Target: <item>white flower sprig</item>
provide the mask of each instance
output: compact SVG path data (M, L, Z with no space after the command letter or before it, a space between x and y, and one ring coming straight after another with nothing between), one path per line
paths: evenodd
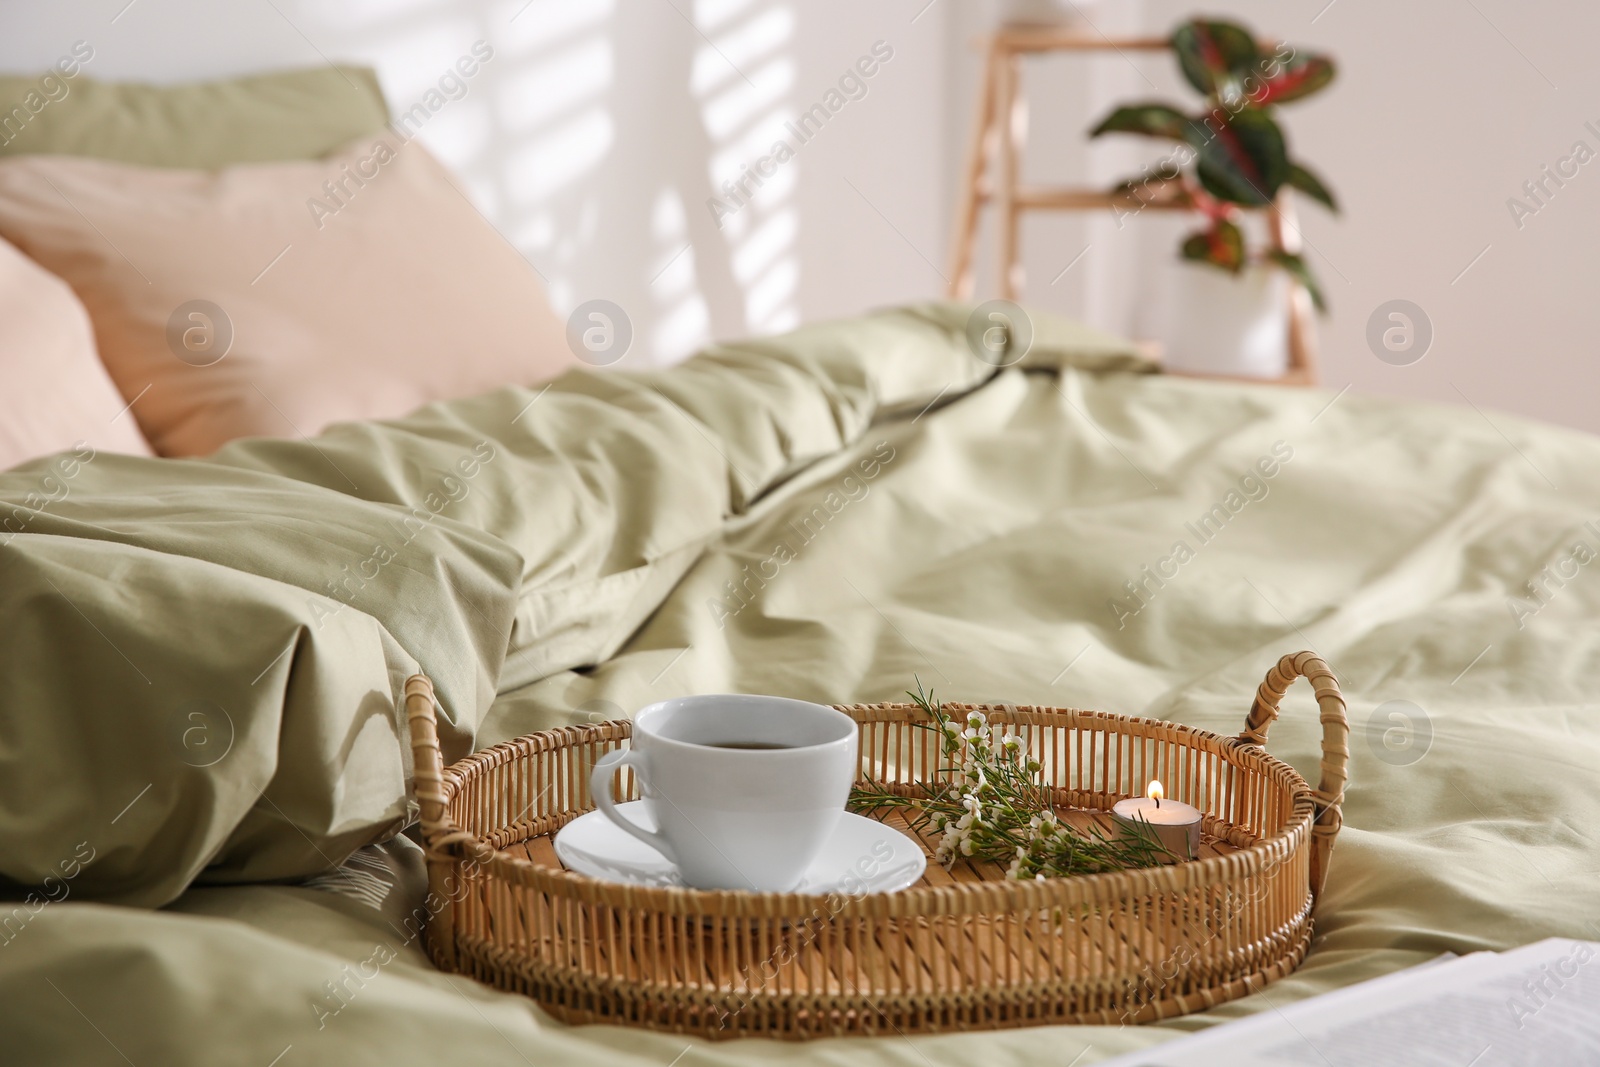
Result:
M1097 824L1082 830L1062 820L1052 806L1050 792L1040 777L1042 765L1020 736L1007 731L997 738L985 715L975 710L960 721L950 718L930 693L924 693L919 679L916 693L907 693L932 721L917 727L937 731L944 760L939 781L923 783L919 795L908 795L873 782L852 791L850 809L861 812L884 808L912 809L911 826L919 831L928 828L941 834L933 857L947 868L960 861L1007 863L1006 877L1019 879L1078 874L1156 865L1170 854L1150 832L1107 835Z

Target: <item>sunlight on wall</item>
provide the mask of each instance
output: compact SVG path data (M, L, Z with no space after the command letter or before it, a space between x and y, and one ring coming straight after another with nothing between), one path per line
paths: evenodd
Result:
M797 65L791 52L797 17L790 5L739 0L700 0L695 9L697 22L707 42L696 56L692 89L701 102L705 125L716 146L709 164L711 182L721 203L735 209L731 214L717 212L731 252L732 276L743 294L745 327L756 334L792 329L799 321L796 187L799 161L774 161L774 146L787 141L786 124L795 118L792 102Z
M662 189L658 195L653 216L653 235L662 265L651 288L658 303L658 319L651 336L653 352L669 360L688 355L710 337L709 311L697 283L694 248L689 240L686 207L676 189Z
M579 185L602 165L615 142L616 128L606 97L615 80L614 48L609 35L615 5L609 0L567 0L523 5L498 35L500 55L509 70L502 70L494 104L497 147L503 158L492 170L497 204L484 206L501 221L505 235L542 269L553 305L563 311L580 302L568 270L595 238L600 207L593 189L585 193Z
M588 299L603 298L618 302L633 320L639 363L664 363L683 358L714 338L785 330L799 324L797 161L762 165L794 116L796 9L782 0L673 0L623 13L615 0L514 0L492 6L495 80L478 116L460 107L447 142L442 129L436 139L467 172L485 212L544 275L552 302L561 313ZM731 214L714 208L714 203L738 204Z
M359 0L324 10L310 0L296 0L286 10L292 21L312 27L330 51L360 55L375 63L396 117L435 92L442 75L451 79L445 102L426 118L417 136L453 169L489 220L539 270L558 314L594 298L613 301L630 316L636 341L627 361L644 366L682 359L714 338L780 331L799 324L798 159L775 164L770 157L795 115L797 7L792 0ZM479 41L493 49L479 72L457 87L451 66Z

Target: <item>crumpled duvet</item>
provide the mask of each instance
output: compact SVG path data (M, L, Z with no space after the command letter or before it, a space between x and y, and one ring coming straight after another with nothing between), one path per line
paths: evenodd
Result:
M1507 948L1552 936L1600 938L1600 563L1600 440L1507 417L1327 392L1153 377L1128 350L1042 319L1036 350L999 373L964 346L964 308L902 310L709 352L680 368L647 374L585 374L432 408L393 423L340 427L310 442L240 442L201 462L92 459L59 502L23 504L52 469L49 461L0 476L0 519L31 507L28 531L0 544L0 861L19 898L0 918L0 1013L15 1062L243 1064L446 1062L654 1067L782 1061L851 1065L1083 1064L1453 952ZM1260 995L1169 1023L829 1041L707 1043L662 1033L554 1024L533 1003L430 968L415 938L424 887L417 848L402 834L408 762L393 704L400 677L419 666L440 686L450 757L537 728L627 715L649 701L700 691L770 692L825 701L888 700L919 678L943 697L1091 707L1238 733L1257 682L1280 654L1311 647L1338 672L1352 715L1350 784L1309 959ZM1305 686L1290 690L1268 748L1314 776L1320 728ZM210 703L226 710L234 741L222 747ZM475 474L457 465L487 441ZM1314 1032L1299 1057L1319 1063Z

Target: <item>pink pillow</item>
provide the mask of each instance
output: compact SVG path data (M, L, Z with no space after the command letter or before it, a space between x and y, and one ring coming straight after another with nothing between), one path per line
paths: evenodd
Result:
M83 446L90 449L150 455L150 448L98 359L88 316L68 285L33 262L8 243L0 239L0 471L33 458Z
M535 271L475 210L446 172L420 145L387 135L365 138L323 160L236 165L213 171L153 168L57 155L0 160L0 233L71 284L89 310L104 364L126 399L142 394L133 412L159 454L204 455L236 437L313 435L334 421L400 416L428 402L546 379L575 364L563 324L550 309Z

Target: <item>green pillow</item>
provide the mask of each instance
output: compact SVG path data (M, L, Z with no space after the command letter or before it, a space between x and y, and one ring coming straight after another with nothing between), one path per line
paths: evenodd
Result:
M102 82L81 75L66 77L60 68L41 75L0 75L0 155L49 154L84 156L150 166L209 169L237 163L312 159L386 126L390 116L375 73L369 68L325 66L208 82L170 85Z

